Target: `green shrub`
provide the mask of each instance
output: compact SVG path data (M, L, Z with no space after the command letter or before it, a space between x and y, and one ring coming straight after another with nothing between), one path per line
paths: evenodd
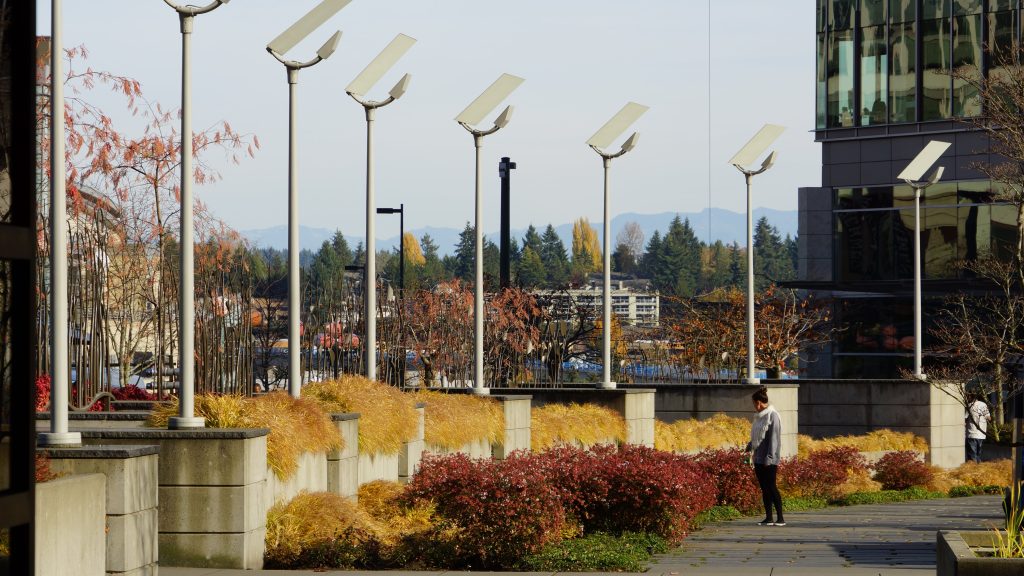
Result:
M791 497L783 496L783 510L786 512L795 511L801 511L819 509L828 507L829 503L826 499L818 497Z
M692 527L697 528L701 527L707 524L733 520L744 517L744 514L732 506L724 505L726 506L715 506L704 511L697 515L692 522Z
M948 493L949 497L963 497L979 495L999 495L1003 494L1004 487L997 485L984 485L982 486L957 486L950 489Z
M830 504L844 506L855 505L892 503L912 500L933 499L948 497L946 493L930 491L919 487L914 487L902 490L884 490L876 492L864 492L851 494L832 500Z
M652 554L668 552L669 546L665 539L650 533L625 532L617 536L601 533L595 533L584 537L546 546L538 553L524 557L518 568L522 570L552 572L609 571L643 572Z

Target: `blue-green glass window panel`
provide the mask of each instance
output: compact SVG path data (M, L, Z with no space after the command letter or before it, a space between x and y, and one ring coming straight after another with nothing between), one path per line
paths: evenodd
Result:
M827 23L828 5L831 0L816 0L816 22L817 24L816 29L818 32L822 32L826 30Z
M889 9L889 13L890 21L894 23L914 22L916 15L916 0L890 0Z
M921 15L922 20L928 20L949 17L951 13L951 0L922 0Z
M1010 10L1017 8L1018 0L989 0L988 7L988 12L994 12Z
M993 88L1001 93L1003 87L1012 87L1013 83L1009 73L1014 64L1013 48L1018 11L1003 11L987 14L988 22L986 46L990 51L987 67L987 74ZM1012 96L1008 93L1004 93L1004 102L1012 106Z
M854 95L854 43L852 30L833 31L829 36L827 91L827 97L828 127L849 127L854 125L854 118L856 111L856 103Z
M892 187L884 186L882 187L858 188L837 188L836 205L838 210L877 209L893 208L893 192Z
M855 9L855 0L831 0L829 8L828 21L830 30L847 30L853 28Z
M1006 261L1012 260L1018 242L1017 221L1017 210L1015 206L1007 204L991 205L991 229L990 233L991 243L991 255L999 260Z
M861 84L860 105L860 125L882 124L887 122L888 94L887 82L888 78L888 67L886 29L885 25L863 28L861 32L860 55Z
M902 25L893 25L891 31L889 57L889 117L891 122L912 122L916 120L916 96L917 92L915 27L913 23Z
M954 264L957 259L958 231L958 209L956 205L934 207L922 207L921 214L922 273L924 278L954 278L958 275Z
M885 11L887 0L860 0L860 26L864 27L880 25L886 23Z
M948 72L951 60L950 22L948 18L923 21L921 25L922 49L922 121L950 118L951 113L952 82Z
M822 33L817 36L816 88L816 128L821 129L826 128L827 108L827 79L826 58L827 54L826 47L826 34Z
M976 116L981 113L978 85L981 77L982 53L982 16L978 15L958 16L953 18L952 49L952 66L962 77L953 79L953 114L958 117Z
M954 15L969 15L982 13L982 0L952 0Z

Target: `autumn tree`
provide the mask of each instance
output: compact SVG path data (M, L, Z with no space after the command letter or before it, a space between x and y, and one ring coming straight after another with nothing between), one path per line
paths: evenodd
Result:
M627 223L621 231L616 235L615 247L612 257L614 270L622 273L633 274L637 272L644 245L644 232L638 223L632 221Z
M573 276L578 279L585 278L588 274L600 270L602 266L602 252L600 243L597 237L597 232L590 224L586 217L581 217L573 223L572 234L572 264Z

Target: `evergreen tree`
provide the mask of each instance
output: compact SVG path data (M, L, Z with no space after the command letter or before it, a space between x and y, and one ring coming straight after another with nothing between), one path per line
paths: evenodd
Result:
M520 285L525 289L530 289L542 286L546 281L547 274L540 256L528 243L523 249L521 264L519 270L518 280Z
M746 278L746 268L744 255L739 246L735 241L729 248L728 278L727 285L736 287L745 286Z
M703 286L702 291L709 291L729 285L730 279L730 250L725 246L721 240L716 240L707 250L707 266L705 270Z
M677 215L671 223L662 246L662 255L652 278L654 285L663 293L680 296L693 296L700 284L701 274L701 246L687 220L681 221Z
M656 271L660 266L660 262L662 258L662 239L659 231L655 230L648 242L645 253L641 259L640 272L641 277L653 279Z
M426 288L433 287L445 277L445 267L438 255L438 247L430 235L425 233L420 239L420 245L423 253L424 263L421 276L417 284L417 288Z
M766 217L761 217L756 224L754 232L754 248L755 288L760 291L766 288L770 284L795 278L795 270L790 255L777 230L769 224Z
M536 228L531 224L530 224L523 236L522 243L523 252L525 253L525 248L530 247L538 256L542 253L543 247L542 249L543 242L541 237L537 232Z
M541 249L540 256L547 274L548 287L553 288L563 286L567 281L569 274L569 261L565 246L551 224L548 224L541 238Z
M500 249L497 244L485 238L484 241L484 266L483 270L484 276L484 286L486 291L497 291L500 286ZM475 260L474 258L472 272L472 278L475 278Z
M331 246L337 256L342 263L343 266L351 264L353 256L346 239L340 230L336 230L331 240Z
M456 247L455 253L447 270L450 276L461 279L467 282L472 282L475 278L475 228L467 221L464 229L460 234L458 243Z

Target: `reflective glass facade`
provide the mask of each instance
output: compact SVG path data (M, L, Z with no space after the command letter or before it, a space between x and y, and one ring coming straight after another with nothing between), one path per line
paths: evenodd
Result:
M835 279L839 283L913 280L913 232L914 228L913 191L908 185L836 189L835 208ZM989 181L967 181L956 183L938 183L928 188L921 204L921 225L922 274L925 279L954 279L960 277L953 264L958 260L972 260L988 257L1009 257L1017 241L1016 210L1010 205L994 203Z
M988 72L983 49L986 44L996 48L1006 48L1019 35L1019 0L817 0L816 128L827 129L939 120L976 115L981 112L976 91L963 80L953 81L948 71L955 69L978 75Z

